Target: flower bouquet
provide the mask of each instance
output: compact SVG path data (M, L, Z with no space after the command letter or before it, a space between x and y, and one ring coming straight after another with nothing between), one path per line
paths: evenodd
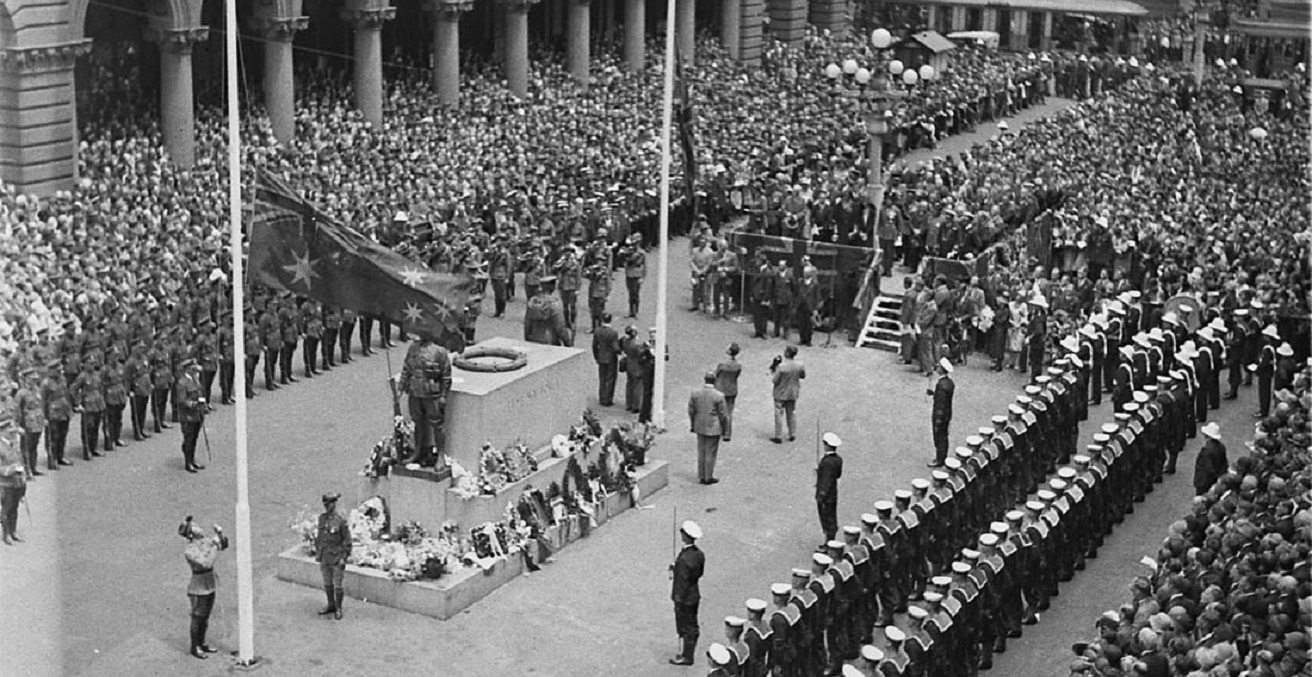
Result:
M303 548L312 556L316 555L315 542L317 531L317 514L305 506L292 521L291 528L297 535Z
M645 465L647 453L655 442L655 427L647 423L635 422L624 422L612 429L607 437L607 445L619 451L622 455L625 464L636 466Z
M463 466L453 459L451 459L450 466L452 473L452 487L460 498L467 499L480 495L479 478L467 471Z
M402 460L413 455L414 449L414 424L401 416L393 416L393 431L390 436L382 439L375 443L369 461L361 472L363 476L374 479L388 475L392 466L399 464Z

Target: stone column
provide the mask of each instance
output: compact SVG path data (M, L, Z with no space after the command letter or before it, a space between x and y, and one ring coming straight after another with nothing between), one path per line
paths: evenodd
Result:
M695 64L695 20L696 0L677 0L676 9L676 48L683 61L683 65L687 68Z
M1052 11L1044 12L1043 19L1040 43L1040 49L1045 52L1051 50L1053 31L1053 24L1054 16Z
M36 47L13 47L0 50L0 148L0 181L17 187L20 192L45 195L71 188L76 175L77 149L74 67L78 57L90 53L90 39Z
M929 30L939 31L939 16L941 12L948 9L939 5L930 4L926 6L926 24Z
M266 40L263 45L264 61L263 95L274 135L278 142L285 145L291 144L295 138L294 69L293 42L296 33L308 28L308 16L256 18L252 24Z
M192 51L194 44L207 38L208 30L205 26L179 29L155 29L150 32L150 37L159 44L161 71L161 128L164 144L172 162L183 169L193 168L195 160L195 119L192 64Z
M427 0L425 10L433 13L433 47L434 53L432 79L434 88L441 103L447 106L457 106L459 102L461 85L460 62L459 22L464 13L472 9L473 0Z
M645 65L645 0L625 0L623 50L625 66L631 71L636 72L642 71Z
M987 31L992 31L997 32L998 26L998 12L996 8L987 7L983 10L982 19L982 30ZM1007 49L1008 45L1000 45L1000 49Z
M354 55L353 82L357 107L370 125L381 128L383 115L382 110L383 88L381 30L384 23L395 18L395 8L386 6L370 6L366 7L349 7L342 11L342 18L354 28Z
M506 32L504 69L510 91L518 98L524 98L527 94L528 66L528 13L537 0L501 0L505 9L505 34Z
M765 0L740 0L741 6L740 48L739 60L743 65L753 68L760 67L763 39L763 20L766 10Z
M808 19L811 24L823 30L828 30L835 35L846 35L848 27L849 10L847 0L810 0L808 8Z
M723 0L721 11L721 43L732 60L740 60L741 48L741 33L740 29L742 11L741 0Z
M591 19L590 0L566 0L568 4L568 37L567 68L575 82L582 89L587 89L589 82L590 60L590 23Z
M770 24L770 31L774 38L789 45L798 45L805 38L808 10L807 0L767 0L771 19Z

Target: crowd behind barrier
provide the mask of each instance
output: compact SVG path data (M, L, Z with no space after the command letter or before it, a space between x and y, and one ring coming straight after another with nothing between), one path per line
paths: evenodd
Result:
M1147 574L1133 578L1130 601L1104 613L1095 623L1095 638L1075 644L1070 674L1108 677L1137 674L1195 677L1289 677L1307 674L1309 667L1309 628L1312 624L1312 474L1309 470L1309 381L1312 369L1304 367L1280 393L1274 410L1257 424L1248 452L1238 457L1211 487L1200 492L1188 513L1172 524Z

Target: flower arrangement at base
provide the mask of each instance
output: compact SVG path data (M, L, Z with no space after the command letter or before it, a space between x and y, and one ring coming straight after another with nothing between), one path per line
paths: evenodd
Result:
M393 431L391 435L376 442L373 448L370 459L360 473L363 476L373 479L389 475L392 466L399 464L402 460L413 455L414 449L414 423L401 416L393 416Z
M639 422L623 422L609 431L606 440L606 446L615 450L622 455L625 464L636 466L645 465L647 453L655 443L656 428L650 424Z

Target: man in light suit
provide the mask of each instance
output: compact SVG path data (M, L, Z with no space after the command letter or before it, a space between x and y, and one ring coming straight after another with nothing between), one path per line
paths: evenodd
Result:
M738 379L743 366L735 359L741 350L739 346L735 341L727 349L728 359L717 365L716 370L716 389L722 393L725 397L727 412L727 421L722 439L727 442L731 440L734 410L738 391Z
M728 426L728 414L724 395L715 388L716 372L706 372L703 387L692 392L688 405L691 431L697 435L698 445L698 475L700 484L707 485L718 483L718 479L714 477L714 469L720 440Z
M602 325L598 327L593 335L592 350L599 372L599 406L613 406L614 394L618 371L619 356L622 352L619 336L616 330L611 326L612 316L610 312L604 312L602 316Z
M803 365L795 360L798 350L796 346L790 345L786 348L781 362L772 368L773 395L775 414L775 431L771 441L777 444L782 443L782 435L785 422L788 432L788 441L794 441L796 432L795 405L800 393L800 380L805 377L805 370Z

